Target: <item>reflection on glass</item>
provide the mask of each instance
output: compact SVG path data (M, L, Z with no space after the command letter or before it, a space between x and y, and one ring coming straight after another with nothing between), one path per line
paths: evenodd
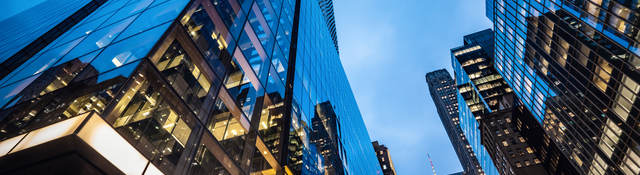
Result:
M275 47L273 51L272 60L271 58L271 63L278 75L283 84L286 80L286 74L288 67L288 61L287 61L279 48L280 47Z
M184 149L192 130L192 128L182 119L184 114L176 112L175 102L172 102L166 97L167 91L161 87L160 82L155 82L147 81L141 73L133 78L132 87L124 92L124 95L116 108L122 108L123 110L116 119L113 124L114 128L126 138L134 145L140 149L143 154L150 158L159 168L165 172L173 172Z
M233 39L229 38L227 33L220 32L224 30L217 27L213 22L206 11L200 6L197 7L191 16L185 16L182 20L185 27L187 28L189 36L193 39L197 46L212 66L217 75L225 75L225 69L222 62L228 62L230 57L226 48L230 45L233 47Z
M74 59L62 65L48 70L45 74L54 75L47 78L53 79L39 94L40 96L50 92L54 91L63 87L67 86L70 81L87 65L78 59ZM41 81L50 82L45 80L41 80L42 78L37 81Z
M264 143L271 152L274 155L278 153L279 151L278 147L280 138L280 134L283 130L281 125L283 121L284 104L285 103L281 102L274 105L265 104L262 110L260 119L259 128L258 130L261 138L262 138Z
M206 98L211 87L211 82L210 78L207 78L198 66L193 63L193 62L180 45L176 42L174 42L160 59L155 64L159 70L180 96L197 115L201 109L206 108L202 106L207 98Z
M270 31L274 31L277 29L279 13L277 8L279 8L280 1L278 0L278 2L267 0L257 0L255 4L259 7L260 11L263 15L266 22L269 26L270 27Z
M94 111L101 114L126 79L121 76L112 78L111 81L106 81L98 83L90 79L84 81L74 82L70 83L70 80L75 74L73 70L79 70L80 62L75 60L68 63L49 70L38 77L37 82L28 86L21 92L21 96L42 96L35 100L28 100L31 98L26 98L20 101L13 107L0 112L0 118L4 118L0 123L0 140L40 128L53 123L88 112ZM72 84L67 87L67 83Z
M4 84L3 86L9 83L15 82L21 79L43 72L56 63L60 57L61 57L78 44L83 38L80 38L62 46L48 50L38 57L32 57L30 60L23 64L6 77L4 77L2 81Z
M255 88L246 75L245 77L245 73L238 64L235 57L231 63L233 69L232 73L225 78L224 82L225 86L230 94L234 99L237 104L243 111L245 115L249 117L252 116L254 104L255 104L256 100L257 93Z
M229 29L233 35L233 38L237 38L242 29L242 25L245 19L246 19L244 11L236 7L239 7L238 1L221 0L210 0L216 9L216 10L220 15L224 23ZM229 3L235 3L233 5Z
M274 44L274 40L273 33L269 25L271 25L275 22L273 20L268 22L265 18L268 16L262 16L263 14L262 12L258 10L258 6L254 5L252 12L249 15L249 21L254 31L258 38L259 38L260 42L264 48L265 52L271 52Z
M284 94L285 89L281 78L280 78L276 72L275 68L271 67L267 83L267 90L268 96L274 100L279 99L284 99Z
M230 175L222 165L206 147L205 145L201 145L198 150L197 154L194 159L191 165L191 169L190 174L195 174L202 175L206 174L225 175Z
M210 121L208 125L208 129L214 136L218 141L229 156L232 160L239 161L241 160L244 147L244 143L246 139L246 135L247 131L229 111L227 107L221 99L218 99L216 102L213 117Z
M267 153L261 153L257 148L256 151L253 153L253 157L251 161L251 175L263 175L276 174L276 170L272 168L263 155L269 154Z
M121 8L105 22L106 23L101 26L109 25L132 15L139 12L147 7L154 0L137 0L132 2Z
M268 63L269 63L268 59L264 53L264 50L258 50L254 44L260 45L260 42L251 40L247 34L243 33L239 41L238 47L241 49L242 53L253 70L259 78L261 83L264 85L267 77L268 67Z
M75 58L97 49L103 48L110 44L116 36L128 26L136 17L130 17L120 22L99 30L92 33L88 36L79 44L63 58L68 59Z
M118 41L141 32L170 21L176 18L179 13L184 9L184 7L188 1L180 0L174 0L162 4L158 6L147 9L141 14L140 13L139 17L115 40Z
M159 26L155 28L134 36L122 41L113 44L104 49L104 51L91 63L99 72L103 72L123 65L137 60L147 55L151 48L165 31L168 28L169 24L164 24L166 25Z

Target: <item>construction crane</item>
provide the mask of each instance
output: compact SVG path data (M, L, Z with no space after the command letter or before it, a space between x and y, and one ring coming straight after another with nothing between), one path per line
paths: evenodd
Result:
M436 175L436 171L432 161L430 157L429 153L427 153L428 157L428 159L430 163L432 169L433 175Z

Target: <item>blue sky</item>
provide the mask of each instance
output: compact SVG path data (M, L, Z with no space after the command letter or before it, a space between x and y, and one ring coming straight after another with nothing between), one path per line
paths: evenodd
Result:
M427 72L446 67L451 72L449 49L462 45L462 36L491 27L490 21L484 16L484 0L403 0L399 1L377 0L334 0L335 14L341 58L372 140L377 140L389 147L397 172L402 175L427 174L431 172L426 152L430 153L438 174L447 174L457 172L462 170L439 119L435 108L429 96L424 76ZM4 9L0 13L0 20L3 20L45 0L5 0L0 3Z
M424 76L428 72L445 67L451 72L449 49L462 45L462 36L491 27L491 23L484 15L484 0L402 0L398 1L378 0L334 0L334 7L341 58L372 140L378 140L390 148L391 156L399 175L430 174L431 170L427 157L427 152L430 154L438 174L447 174L457 172L462 170L430 97Z

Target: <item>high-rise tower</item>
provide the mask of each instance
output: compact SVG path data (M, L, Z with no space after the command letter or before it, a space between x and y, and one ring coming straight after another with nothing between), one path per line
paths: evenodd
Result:
M22 34L35 39L12 43L0 43L19 49L4 50L1 62L4 73L0 75L0 162L0 174L194 174L324 174L327 161L332 161L345 174L374 174L381 169L340 61L327 19L328 9L320 5L327 1L272 0L94 0L76 4L65 4L70 8L56 8L40 5L29 11L46 10L42 13L23 13L11 19L57 19L27 26L42 26L46 30ZM328 101L336 119L331 131L340 145L335 161L325 159L318 144L312 142L310 137L313 132L312 118L316 117L316 105ZM1 31L20 32L20 24L0 26Z
M638 14L638 1L609 0L535 1L513 0L487 0L487 16L493 21L495 34L495 64L497 69L538 122L550 137L550 140L558 145L562 154L570 158L570 162L582 174L640 174L640 135L638 94L640 90L640 54L638 50L640 40Z
M464 46L458 47L451 50L453 68L455 73L458 96L459 115L460 125L464 134L467 138L482 167L486 174L576 174L575 170L565 167L568 163L567 159L558 153L556 145L549 142L549 137L543 134L543 130L530 113L524 109L520 100L514 96L511 88L494 67L492 55L494 38L492 30L483 30L464 37Z
M426 80L429 87L430 95L436 107L439 117L452 144L465 173L469 175L479 174L483 172L467 139L460 127L458 112L457 89L454 81L448 71L444 69L440 69L426 74Z

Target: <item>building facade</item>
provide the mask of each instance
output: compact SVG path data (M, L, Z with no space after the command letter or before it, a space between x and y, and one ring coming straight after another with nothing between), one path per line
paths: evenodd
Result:
M490 71L490 65L487 64L491 50L484 46L490 45L492 32L489 29L463 37L465 45L451 49L451 57L455 80L455 85L457 90L456 97L458 105L458 117L460 121L460 126L482 169L478 174L490 174L488 175L500 174L487 149L482 143L482 134L480 128L480 124L481 118L492 110L499 107L498 102L500 96L510 92L510 89L499 83L500 76L495 74ZM485 96L492 97L492 99L484 98ZM477 87L482 85L481 90ZM498 83L493 82L498 81Z
M569 160L558 151L557 146L549 141L549 137L545 135L543 129L534 119L533 115L527 111L520 100L513 93L512 89L495 68L492 55L494 38L493 31L488 29L464 36L464 46L452 49L452 64L455 72L458 100L460 125L471 146L476 154L485 174L578 174L569 164Z
M312 127L313 129L310 142L316 144L319 149L319 152L323 155L325 164L324 164L327 175L344 175L344 168L340 154L340 150L344 149L341 142L338 129L339 128L339 122L337 122L337 117L330 102L324 102L316 105L316 112L314 118L312 118Z
M389 175L396 175L395 167L394 167L389 150L385 145L381 144L380 145L378 141L373 141L372 144L376 153L379 164L382 170L382 173L378 173L378 174Z
M556 1L487 0L487 16L493 21L495 34L495 64L498 71L505 79L550 138L558 146L561 153L567 157L580 174L640 174L639 121L639 106L637 96L640 91L640 69L639 35L638 2L617 0L606 1L596 0Z
M328 161L338 174L373 174L380 171L372 145L368 135L342 66L332 36L331 21L322 5L324 1L276 0L95 0L67 10L75 10L60 16L60 24L42 25L60 31L46 32L30 43L18 46L16 53L3 58L2 65L8 65L0 81L0 119L0 165L0 174L70 173L97 174L326 174ZM317 105L327 103L334 115L334 124L324 124L338 145L335 158L325 158L324 145L313 142L312 136L316 129L313 125Z
M454 80L446 69L440 69L426 74L426 79L431 97L436 107L439 116L461 164L464 170L463 172L470 175L478 174L483 171L460 126L460 120L459 122L458 112L457 89Z

